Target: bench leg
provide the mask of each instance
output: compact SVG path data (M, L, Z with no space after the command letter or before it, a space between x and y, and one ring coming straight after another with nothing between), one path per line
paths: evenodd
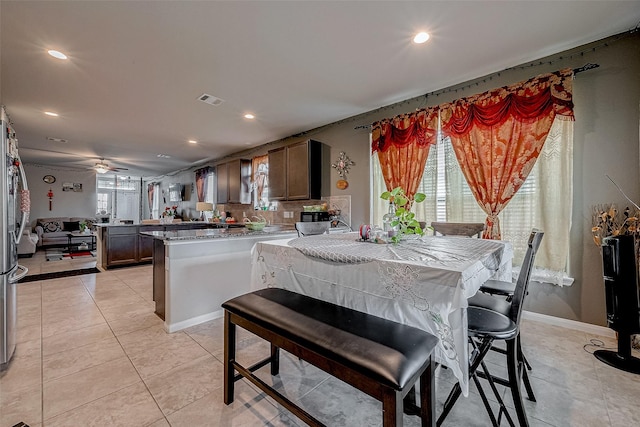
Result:
M420 376L420 402L422 427L435 427L436 423L435 416L436 399L435 392L435 363L433 353L430 358L430 361L428 366Z
M402 427L403 423L403 400L401 392L390 389L384 394L382 401L383 405L383 427Z
M234 399L234 377L235 371L233 365L236 355L236 325L231 322L229 312L225 310L224 317L224 402L227 406L232 403Z
M275 376L279 374L279 348L277 347L272 343L271 344L271 376Z

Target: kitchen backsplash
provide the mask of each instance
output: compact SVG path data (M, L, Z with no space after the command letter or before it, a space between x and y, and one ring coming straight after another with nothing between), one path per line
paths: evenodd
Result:
M273 225L278 224L294 225L296 221L300 221L300 214L303 210L303 206L315 205L327 203L328 209L340 210L340 215L339 219L346 224L351 225L351 195L344 196L332 196L326 197L321 200L287 201L278 202L277 210L269 211L254 210L252 205L232 204L220 204L215 207L219 210L229 212L238 222L243 221L243 215L253 220L253 216L261 216L265 218L268 223Z

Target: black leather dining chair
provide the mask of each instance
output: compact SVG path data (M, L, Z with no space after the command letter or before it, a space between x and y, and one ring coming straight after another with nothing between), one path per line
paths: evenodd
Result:
M469 342L471 347L469 365L469 375L473 380L477 387L484 405L494 426L498 426L503 414L511 426L515 426L513 419L509 413L495 384L498 383L507 386L511 391L518 421L520 426L528 426L528 422L523 404L520 386L523 375L526 375L520 344L520 322L524 298L527 293L536 254L544 233L538 230L533 230L529 238L528 247L516 285L514 294L510 302L496 297L494 308L471 306L467 308ZM496 341L506 341L506 348L508 379L499 378L491 375L483 359ZM460 385L456 384L449 394L441 414L436 424L440 426L455 404L461 393ZM490 405L485 392L478 377L486 378L500 406L497 419Z
M504 281L492 279L488 279L479 289L479 292L468 300L469 305L489 308L498 311L505 305L500 300L496 300L495 296L505 297L506 301L511 301L515 291L516 283L509 281ZM535 397L527 377L526 372L524 377L528 395L530 400L535 401ZM524 363L528 370L533 369L524 355L523 354ZM504 353L503 349L493 349L496 350Z

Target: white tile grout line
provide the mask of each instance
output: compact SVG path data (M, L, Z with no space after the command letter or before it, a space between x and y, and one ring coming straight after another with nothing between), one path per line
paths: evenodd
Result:
M602 326L595 325L568 319L527 311L526 310L522 313L524 319L530 320L580 331L591 334L603 336L616 339L616 333L612 329Z

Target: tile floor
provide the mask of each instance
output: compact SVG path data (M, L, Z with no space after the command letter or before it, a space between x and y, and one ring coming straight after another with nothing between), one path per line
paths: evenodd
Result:
M297 426L303 424L244 380L237 384L235 402L227 408L222 402L222 323L219 319L172 334L165 334L160 320L153 313L150 265L80 276L20 284L18 288L18 344L14 360L0 376L0 427L10 427L22 421L30 426ZM539 402L525 402L531 426L640 426L640 376L622 372L601 363L583 348L592 339L601 339L608 348L615 345L611 339L531 321L524 321L522 334L526 353L533 366L532 382ZM267 367L260 370L260 375L329 426L381 426L381 406L378 402L285 353L279 377L271 378ZM443 426L487 426L490 422L474 389L467 398L460 400ZM253 363L268 353L268 345L247 332L239 332L240 363ZM438 412L452 384L448 370L437 370ZM56 267L36 258L20 262L33 265L33 274ZM491 368L498 373L499 354L491 355ZM405 416L405 426L419 426L417 418ZM507 406L511 403L507 392Z
M63 257L62 259L53 261L47 261L45 251L40 249L31 257L19 258L18 263L25 266L29 269L28 276L46 273L87 268L96 267L96 258L93 256L77 256L73 258L67 257ZM52 254L54 252L62 253L64 251L62 250L51 250Z

